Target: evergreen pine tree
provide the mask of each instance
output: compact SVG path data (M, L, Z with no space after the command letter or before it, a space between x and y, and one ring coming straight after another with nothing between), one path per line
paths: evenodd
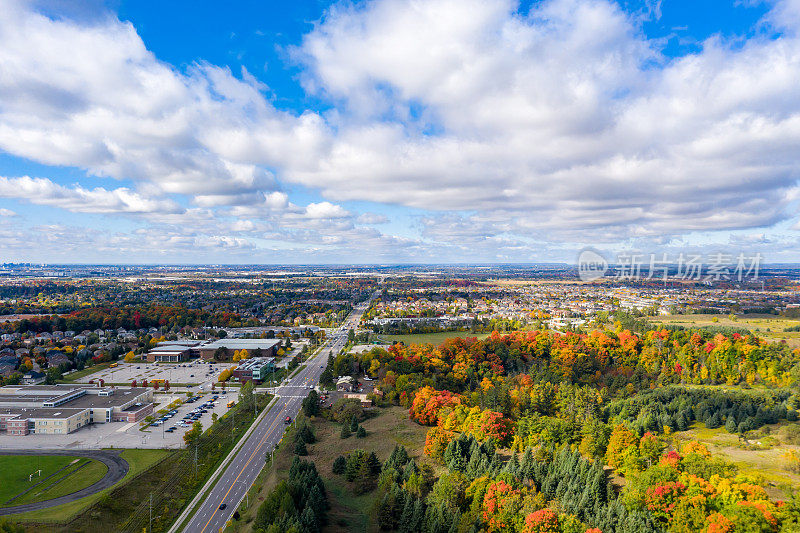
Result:
M367 458L366 463L368 467L371 476L376 476L380 474L381 470L381 464L376 455L375 452L371 452Z
M351 433L349 426L346 424L342 426L340 434L340 438L343 439L350 437Z
M347 460L344 456L340 455L334 460L332 468L333 473L339 475L343 474L345 472Z
M319 531L319 527L316 516L313 510L307 505L300 516L300 523L304 531L308 533L315 533Z
M410 531L417 532L422 531L423 524L425 516L425 506L420 498L415 499L414 508L410 525L411 527Z
M294 454L300 456L304 456L308 455L308 453L305 442L302 440L298 440L295 444L294 450Z
M414 510L415 498L407 497L398 523L398 529L399 533L414 533L414 529L411 529Z
M359 425L356 434L356 438L365 438L367 435L367 433L363 426Z
M353 415L350 421L350 426L349 428L351 432L356 432L359 426L358 419L355 415Z

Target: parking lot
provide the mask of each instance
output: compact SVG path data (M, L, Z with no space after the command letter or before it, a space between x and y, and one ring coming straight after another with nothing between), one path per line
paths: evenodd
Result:
M166 424L146 427L142 432L142 422L127 423L117 422L94 424L66 435L38 435L32 434L24 437L0 434L0 447L10 449L24 448L39 449L63 448L70 449L129 448L166 448L175 449L183 446L183 434L191 428L191 424L184 428L177 424L186 416L213 396L210 392L200 394L200 399L190 403L185 403L177 408L177 413L167 420ZM231 401L238 401L238 387L219 395L215 405L208 409L197 418L206 431L212 424L212 412L220 417L228 411L227 404ZM155 411L166 409L169 404L178 399L187 400L186 393L176 393L167 394L161 393L155 395ZM177 428L172 432L166 431L173 426Z
M209 390L212 383L217 382L217 378L224 369L237 366L233 363L210 363L198 360L181 363L158 363L136 362L131 363L119 362L117 367L105 369L80 378L78 383L87 383L93 380L103 379L108 384L130 385L135 379L139 385L144 380L151 382L155 379L169 380L171 387L175 387L181 384L190 384L195 387L203 386L203 390Z

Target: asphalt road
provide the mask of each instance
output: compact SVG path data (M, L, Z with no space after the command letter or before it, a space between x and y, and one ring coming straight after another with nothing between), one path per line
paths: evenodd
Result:
M348 329L355 329L368 305L368 302L357 305L340 327L329 333L323 346L315 355L304 363L305 367L285 384L276 388L275 393L278 397L244 443L205 499L201 502L192 518L183 531L193 533L219 532L234 513L239 503L255 480L265 463L266 455L271 452L280 441L286 429L284 421L288 415L293 421L300 410L303 399L308 395L309 387L317 385L327 361L329 353L336 354L346 345ZM226 509L219 509L224 504Z
M108 468L106 475L100 480L89 486L70 494L40 502L0 508L0 515L14 514L43 509L54 506L72 502L111 487L121 480L127 473L129 469L128 463L119 456L119 451L107 451L103 450L93 451L71 450L12 450L7 449L0 451L0 455L59 455L85 457L97 460L105 464Z

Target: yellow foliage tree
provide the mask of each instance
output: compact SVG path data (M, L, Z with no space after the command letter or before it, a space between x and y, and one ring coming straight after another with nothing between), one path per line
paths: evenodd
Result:
M124 361L128 363L132 362L135 358L135 355L133 351L129 351L126 355L125 354Z

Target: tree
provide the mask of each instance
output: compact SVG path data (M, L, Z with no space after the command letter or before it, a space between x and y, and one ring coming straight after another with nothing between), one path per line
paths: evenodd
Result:
M358 399L350 398L340 398L335 402L331 408L331 414L336 421L341 424L349 424L354 416L360 420L362 416L363 410L361 403Z
M130 351L125 355L124 360L126 363L130 363L135 359L135 355L133 351Z
M196 444L201 436L203 431L203 427L201 422L197 421L192 424L192 429L188 431L184 434L183 438L187 446L192 446Z
M254 391L255 383L251 380L249 380L240 387L239 400L243 408L248 409L252 408L256 400L255 398Z
M49 385L55 384L64 377L63 376L60 367L51 367L46 372L45 383Z
M229 353L227 348L223 347L220 347L215 350L213 358L218 362L227 361L229 358Z
M339 475L344 474L346 468L347 462L346 458L342 454L335 459L333 463L332 468L333 473Z
M320 404L319 395L316 390L311 390L306 398L303 400L302 405L303 412L307 417L311 417L319 415L320 411Z
M340 436L341 439L345 439L350 437L351 436L351 432L349 426L346 424L344 424L341 429Z
M349 428L351 432L355 432L357 431L359 426L358 419L356 415L353 415L351 419L350 420L350 426Z
M301 439L298 439L295 443L294 450L294 454L300 456L304 456L308 455L308 453L305 442Z
M357 430L356 433L356 438L365 438L367 435L367 433L363 426L359 425Z

